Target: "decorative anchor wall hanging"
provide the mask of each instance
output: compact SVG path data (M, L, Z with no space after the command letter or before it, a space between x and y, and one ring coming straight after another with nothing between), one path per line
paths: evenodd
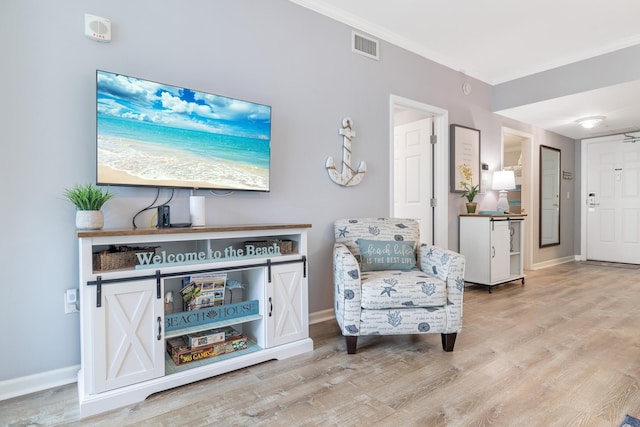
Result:
M336 168L332 157L328 157L325 166L332 181L341 186L353 186L359 184L362 180L366 171L366 163L361 161L357 170L354 170L351 166L351 140L355 135L355 131L352 130L352 121L350 117L345 117L342 121L342 128L339 132L343 137L343 150L342 171L338 172Z

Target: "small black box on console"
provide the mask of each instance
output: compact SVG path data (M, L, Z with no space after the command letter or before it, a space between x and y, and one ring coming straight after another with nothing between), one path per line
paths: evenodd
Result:
M167 205L160 205L162 206L158 206L157 223L157 227L160 228L167 228L171 227L170 214L170 207Z

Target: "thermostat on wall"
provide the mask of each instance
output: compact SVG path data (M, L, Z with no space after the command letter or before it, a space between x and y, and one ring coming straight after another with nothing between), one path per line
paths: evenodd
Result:
M85 35L90 38L97 41L104 42L111 42L111 21L108 19L93 15L85 14Z

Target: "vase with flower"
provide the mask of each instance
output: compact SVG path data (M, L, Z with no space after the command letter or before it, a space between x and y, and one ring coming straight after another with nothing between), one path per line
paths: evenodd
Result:
M479 184L473 185L471 167L467 164L463 164L458 166L461 174L464 179L460 183L464 190L460 196L467 199L466 208L468 214L474 214L476 211L477 203L473 201L479 190Z

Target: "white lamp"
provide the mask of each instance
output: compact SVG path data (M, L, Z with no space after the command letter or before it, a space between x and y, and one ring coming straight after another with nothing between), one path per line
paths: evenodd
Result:
M515 176L513 171L504 171L495 171L493 175L492 185L492 189L499 190L499 198L497 207L497 211L502 212L509 212L509 206L507 196L507 190L514 189L516 188L515 183Z

